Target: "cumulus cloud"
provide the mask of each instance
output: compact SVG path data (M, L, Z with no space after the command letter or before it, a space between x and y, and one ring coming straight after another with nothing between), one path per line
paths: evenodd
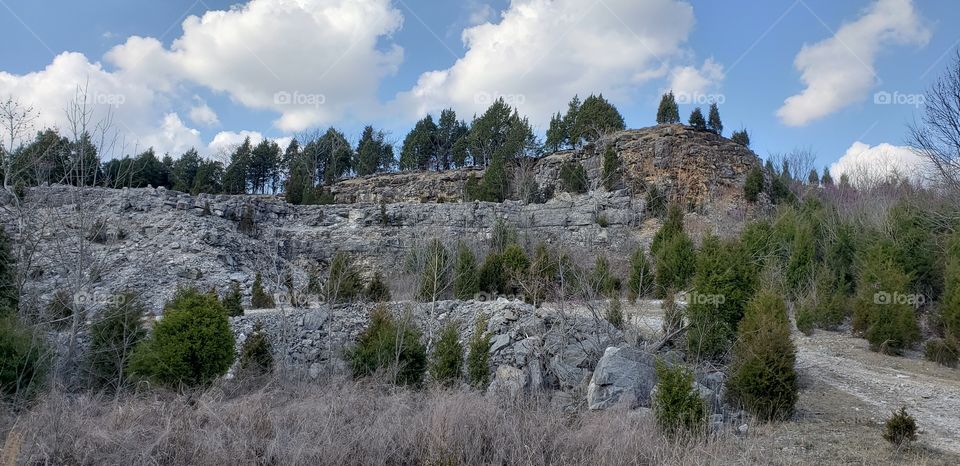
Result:
M806 87L801 93L788 98L776 114L782 122L791 126L803 126L867 97L874 84L876 75L874 66L878 53L891 46L908 44L925 45L930 38L931 33L915 10L912 0L878 0L855 21L843 25L833 37L812 45L804 45L794 62Z
M239 132L229 131L222 131L216 134L207 147L208 153L215 158L226 162L233 151L244 142L245 139L249 138L252 145L258 144L265 139L261 132L244 130ZM272 138L283 150L289 145L293 138L291 137Z
M468 23L472 26L489 22L494 17L495 12L492 6L486 3L476 0L471 0L467 2L468 16Z
M682 46L694 24L693 9L688 3L671 0L606 0L602 2L586 2L579 0L513 0L496 23L485 23L466 29L461 36L468 51L449 68L423 73L412 89L399 95L396 102L401 108L418 115L450 106L467 115L484 110L493 99L502 96L539 124L543 124L574 95L600 91L613 99L628 99L634 86L669 73L669 60L683 54Z
M198 142L197 130L187 127L175 110L187 107L189 120L195 125L212 126L220 120L206 103L189 102L198 86L228 95L232 100L247 107L277 112L276 128L290 132L351 117L362 118L374 113L379 106L377 91L381 78L395 71L403 57L403 50L389 39L402 25L402 16L389 0L252 0L245 4L184 19L183 34L167 48L156 38L134 36L109 50L103 57L104 64L92 61L80 53L61 53L44 70L20 75L0 72L0 96L13 95L41 113L43 125L65 128L64 110L79 86L84 86L101 111L113 111L115 122L133 146L155 145L158 151L173 153Z
M709 99L720 99L715 94L725 76L723 66L709 57L699 69L693 66L675 67L670 74L670 82L668 90L672 90L680 103L696 103L700 104L709 103Z
M895 175L919 182L927 179L930 172L927 160L917 154L913 148L885 143L874 146L858 141L852 144L841 158L830 166L831 175L837 180L843 175L847 175L851 183L858 186L862 186L882 180L891 175Z

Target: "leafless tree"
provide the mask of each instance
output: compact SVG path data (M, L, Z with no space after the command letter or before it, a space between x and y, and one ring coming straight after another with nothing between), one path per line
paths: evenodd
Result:
M15 153L34 129L34 123L38 116L37 112L31 107L23 104L10 96L5 100L0 102L0 129L3 133L0 142L0 151L2 156L3 184L5 190L15 197L13 182L17 175L14 164ZM21 170L27 168L22 166Z
M924 112L920 122L913 123L909 128L908 143L920 155L929 161L936 176L936 181L955 194L960 194L960 50L958 50L948 69L926 93L924 101Z

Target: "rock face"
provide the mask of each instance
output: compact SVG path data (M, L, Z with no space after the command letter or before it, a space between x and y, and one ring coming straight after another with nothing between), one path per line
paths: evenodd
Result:
M650 407L650 393L657 381L655 370L655 355L648 353L636 348L626 347L608 347L596 367L589 385L587 395L587 402L590 409L595 410L608 408L618 403L627 403L632 409L639 406Z

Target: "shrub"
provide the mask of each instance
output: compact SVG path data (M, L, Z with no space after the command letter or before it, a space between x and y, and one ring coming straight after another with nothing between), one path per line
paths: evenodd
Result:
M655 290L658 297L664 297L669 290L681 290L686 287L695 271L695 252L693 243L685 233L681 232L666 243L656 257Z
M902 446L906 443L915 441L917 437L917 427L915 419L907 413L905 407L901 407L899 411L894 412L885 424L883 438L898 448Z
M732 141L745 147L750 147L750 139L749 134L746 129L742 129L733 132L731 136Z
M763 192L764 184L764 177L762 168L758 165L752 168L748 173L745 181L744 192L745 199L749 202L757 202L760 193Z
M787 281L793 296L799 296L806 288L812 275L816 262L816 253L815 238L813 228L806 222L800 222L797 227L793 240L791 248L791 254L787 264L786 274Z
M602 168L603 183L605 188L609 191L613 191L620 182L619 170L621 165L619 156L613 147L608 147L604 153Z
M658 358L655 367L658 382L656 393L652 401L656 422L660 429L666 433L673 435L683 432L694 433L704 433L707 409L704 402L693 388L694 373L680 364L671 367Z
M936 254L930 253L938 249L935 234L937 227L936 223L932 218L932 212L902 201L890 209L888 222L891 241L890 245L896 261L910 278L910 292L928 294L933 299L938 299L944 282L941 265Z
M504 293L507 286L507 277L503 262L503 257L499 254L491 252L485 259L479 272L479 286L481 291L492 293Z
M127 293L115 302L102 310L97 319L90 327L90 345L87 362L91 386L97 389L102 389L112 392L118 391L126 385L129 373L127 365L132 357L135 347L147 336L142 321L145 312L143 304L133 294Z
M438 239L434 239L428 245L425 251L424 264L421 274L419 292L419 296L422 300L429 301L436 301L446 291L449 284L449 253L443 245Z
M357 378L373 375L380 371L389 371L394 383L410 386L419 386L427 367L427 356L426 351L420 340L420 332L409 323L409 317L398 322L386 307L381 306L374 309L371 313L369 326L359 335L355 347L346 353L352 368L353 376Z
M379 303L391 301L391 294L390 289L384 280L382 275L378 270L375 274L364 290L364 298L369 302Z
M562 163L559 170L559 174L561 189L566 192L582 194L588 192L589 186L586 171L581 163L577 161L569 160Z
M645 199L644 210L648 215L659 218L667 214L667 198L666 196L657 185L652 185L647 188L645 195Z
M624 315L622 311L622 306L619 298L613 298L609 300L605 318L614 327L622 330L624 327Z
M361 274L356 268L349 254L341 251L335 254L331 262L327 281L323 287L323 294L327 302L335 304L353 301L360 296L363 291L363 286Z
M216 297L191 288L178 291L176 296L165 307L163 317L154 327L152 336L138 345L135 349L130 362L131 373L172 388L205 386L225 373L235 360L235 340L223 307Z
M526 278L530 265L530 261L522 247L516 244L510 244L504 251L501 257L504 271L508 284L508 290L503 290L515 295L520 283Z
M56 292L51 300L48 304L46 310L46 318L54 328L63 329L69 327L74 313L74 295L67 290L63 289Z
M490 243L490 250L499 254L503 253L509 245L517 243L517 233L516 229L507 224L503 218L498 218L491 232Z
M0 394L9 401L19 401L26 400L35 395L44 384L49 362L46 344L38 335L9 316L0 318Z
M237 281L233 281L229 292L223 298L222 303L228 317L235 317L244 315L243 300L243 296L240 285Z
M0 228L0 318L17 312L19 301L19 294L17 284L16 260L12 254L10 246L10 241L3 228Z
M692 111L688 121L689 125L698 131L706 131L707 127L706 121L704 117L701 109L698 107Z
M274 363L273 356L273 349L268 337L264 331L262 322L257 321L251 333L246 339L241 347L239 364L241 374L248 376L254 376L268 374L272 371Z
M455 298L462 300L474 299L480 291L479 273L477 269L477 262L474 254L469 247L460 242L457 247L457 254L454 268L453 287L453 293Z
M728 386L730 396L755 416L764 420L784 420L792 415L798 395L798 383L795 368L796 359L795 348L790 336L790 327L785 303L782 298L771 292L763 290L748 304L744 318L739 325L738 339L734 346Z
M941 339L931 339L926 342L924 348L925 356L927 360L949 367L957 367L958 361L958 355L960 355L960 351L955 344L949 340Z
M946 264L944 272L944 291L941 304L942 317L947 337L955 342L960 342L960 230L949 238L946 250Z
M669 207L667 213L667 217L664 221L661 227L654 236L651 243L650 250L652 256L656 258L664 244L674 237L680 235L684 230L684 213L678 205L674 204Z
M690 325L687 336L688 352L698 358L715 359L725 354L732 340L738 324L743 317L745 308L755 289L756 273L746 254L737 242L731 241L724 242L714 236L708 236L704 241L697 256L696 273L693 282L693 294L687 309Z
M828 279L833 283L832 288L845 294L851 294L854 288L855 280L854 268L857 250L856 237L856 232L851 224L842 221L838 221L831 241L826 244L824 250L824 263L829 273Z
M442 329L432 355L430 366L430 372L434 381L446 386L452 386L460 378L464 364L463 357L463 348L459 341L458 327L452 322L448 322Z
M862 332L870 343L871 349L889 354L898 354L918 340L920 335L913 308L907 300L910 282L909 278L891 258L889 243L881 240L870 250L862 268L857 296L854 302L854 313L853 326L855 331Z
M628 298L631 303L635 303L638 298L646 298L652 294L654 287L654 272L642 248L637 248L632 255L630 259L630 274L628 282Z
M767 221L760 220L747 223L742 232L740 238L740 243L752 262L759 268L763 266L773 249L772 240L773 233L771 224Z
M275 303L273 297L264 289L261 274L257 272L253 285L251 295L251 307L254 309L271 309L275 307Z
M614 297L620 284L618 279L613 275L608 261L606 257L601 255L596 258L594 267L591 273L590 279L591 291L595 296Z
M481 317L477 320L475 330L469 342L469 351L467 359L467 374L470 384L478 388L485 388L489 381L489 353L491 346L491 336L487 331L487 317Z

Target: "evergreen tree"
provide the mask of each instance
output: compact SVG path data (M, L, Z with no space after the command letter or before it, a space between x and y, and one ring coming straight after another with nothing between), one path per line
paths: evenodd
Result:
M356 151L357 159L354 165L358 176L364 176L383 171L389 170L393 165L393 147L385 141L387 135L382 131L375 131L372 126L367 126L364 130Z
M821 184L826 187L827 186L833 186L834 181L829 170L829 167L825 167L823 171L823 174L821 180Z
M689 126L693 127L695 130L702 131L706 131L707 129L706 122L702 113L701 109L697 106L692 112L689 118Z
M732 398L740 403L753 415L763 420L785 420L792 415L798 396L798 378L795 370L796 360L796 350L791 338L786 306L782 298L771 292L762 291L750 301L738 330L738 338L733 350L733 358L728 385Z
M449 253L443 245L438 239L434 239L429 243L424 252L424 257L425 261L421 276L419 292L419 297L426 301L437 301L447 288L449 284Z
M580 194L586 193L589 189L589 183L585 169L579 161L571 160L567 160L562 163L559 170L560 187L562 191Z
M758 164L751 169L746 178L744 189L745 199L749 202L756 202L760 193L763 191L764 185L764 178L763 171Z
M209 160L205 160L200 163L196 174L191 192L194 196L202 193L213 194L217 194L221 192L223 188L224 169L221 162Z
M343 176L349 173L354 169L352 165L354 159L353 150L343 133L336 129L331 127L310 147L305 147L304 151L311 160L316 172L316 181L321 182L326 185L331 185Z
M334 256L331 262L327 281L324 287L324 293L325 298L328 303L338 303L351 302L361 295L363 291L362 277L356 268L350 255L342 251L338 251Z
M268 188L275 193L279 186L272 184L279 169L279 165L281 157L281 150L278 144L271 140L264 139L252 150L251 155L250 163L247 170L247 183L252 189L254 193L266 193Z
M243 296L239 282L233 280L230 291L224 296L222 303L226 312L229 317L235 317L244 315L243 302Z
M643 248L637 248L632 255L630 259L630 273L628 283L628 298L631 303L635 302L637 298L644 298L650 296L654 289L654 271L646 257Z
M91 386L97 389L104 389L110 392L115 392L121 389L127 384L128 374L127 364L131 359L135 346L148 335L143 327L142 320L145 312L143 304L134 295L127 293L100 312L90 328L90 344L87 361Z
M467 362L467 374L470 384L475 387L484 390L489 382L489 353L491 346L491 335L488 331L488 319L484 316L480 316L476 322L474 331L469 343L469 350Z
M749 134L746 129L742 129L733 132L731 136L731 140L736 143L749 148L750 144L750 139Z
M205 386L227 372L235 358L235 340L224 309L215 296L192 289L179 290L174 299L166 305L162 319L155 324L151 337L137 346L131 358L130 369L132 374L150 379L157 383L172 388Z
M559 112L552 117L546 134L545 149L550 152L557 152L567 144L568 137L566 129L564 125L562 116Z
M574 146L578 146L581 140L588 142L596 141L599 137L605 134L626 129L624 119L617 109L600 94L599 96L590 95L579 108L574 126L568 128L569 136Z
M465 162L465 154L459 154L457 153L466 149L461 145L465 144L465 139L469 131L466 122L457 119L457 115L453 109L444 109L441 113L435 134L436 155L435 168L438 170L447 170L454 166L462 166ZM462 147L457 147L459 143Z
M712 102L708 114L707 129L712 132L718 135L722 135L723 131L723 125L720 116L717 104Z
M458 381L461 376L464 364L463 357L463 348L459 341L459 336L457 326L452 322L447 322L440 332L439 337L431 358L430 371L433 380L445 386L451 386Z
M582 105L578 95L575 95L568 104L568 109L562 120L563 135L562 144L567 147L578 148L581 139L579 134L576 133L576 128L582 127L580 120L580 112Z
M4 229L0 227L0 318L16 314L19 306L19 291L16 268L16 258L12 253L10 240Z
M251 305L252 309L271 309L275 307L275 302L272 296L263 288L262 277L260 273L257 273L255 277L251 294Z
M436 163L436 142L438 129L431 115L427 115L417 123L404 140L399 163L401 170L426 170Z
M247 174L252 158L252 145L248 136L244 141L232 154L230 163L225 170L223 187L225 194L245 194L247 191Z
M814 186L815 187L819 185L820 181L820 177L815 168L809 172L809 173L807 181L810 186Z
M944 291L941 306L941 312L947 339L955 348L960 348L960 231L953 233L948 239L945 258L946 262L944 274Z
M198 153L195 149L192 148L178 158L175 162L172 175L174 180L173 190L187 193L191 192L202 160Z
M95 186L102 182L104 178L101 168L100 158L98 154L98 149L93 143L91 135L85 131L78 140L71 142L69 147L66 177L69 184L76 186Z
M240 357L239 361L240 369L240 373L245 376L255 376L268 374L272 371L274 363L273 356L273 347L263 327L262 321L257 321L251 333L243 343L240 352Z
M620 184L620 159L617 153L613 147L608 147L604 153L602 171L604 187L609 191L613 191Z
M658 124L674 124L680 122L679 109L672 90L668 93L663 95L658 108L656 120Z
M364 290L364 297L369 302L381 303L390 301L391 296L390 290L381 273L377 271Z
M462 242L457 245L457 253L453 279L453 291L455 299L465 300L474 299L480 291L479 275L476 258L473 252Z
M420 385L428 364L426 350L422 344L420 332L409 323L410 319L406 317L398 321L385 307L378 307L371 312L370 324L358 337L355 347L347 352L347 358L352 367L353 377L358 378L373 375L380 371L387 370L392 373L394 382L401 385L414 386Z

